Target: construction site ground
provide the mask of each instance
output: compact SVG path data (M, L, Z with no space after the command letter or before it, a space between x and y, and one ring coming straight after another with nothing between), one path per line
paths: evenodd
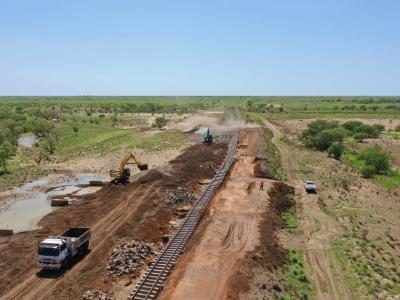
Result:
M284 168L287 172L287 184L266 178L262 169L268 162L264 132L262 127L251 126L241 128L237 159L224 182L213 198L185 251L165 283L159 299L274 299L292 292L294 288L288 283L285 272L288 261L288 249L301 249L306 269L315 299L358 299L368 293L375 299L399 299L396 295L399 279L397 262L400 258L399 203L399 189L388 190L362 177L353 168L322 153L305 149L297 139L303 121L264 122L264 126L273 132L272 141L279 150ZM40 229L0 238L1 259L0 264L0 299L80 299L86 290L100 290L118 299L126 299L150 261L135 273L114 278L107 273L107 263L114 248L124 241L134 239L155 244L159 250L183 218L181 208L190 209L190 203L166 205L164 199L169 192L181 187L197 195L213 176L225 157L226 144L207 145L198 143L189 147L167 164L159 163L157 167L137 175L126 185L108 184L94 194L79 196L79 201L70 206L57 209L39 222ZM92 237L89 255L66 271L56 273L40 272L35 265L36 248L39 241L50 234L57 234L72 226L91 227ZM281 230L284 226L280 213L295 207L298 219L295 231ZM318 188L317 194L306 194L302 182L307 179L315 180ZM165 157L174 156L172 152ZM261 181L265 186L260 189ZM376 140L367 143L380 142Z
M225 156L226 145L222 144L207 145L197 144L190 147L164 167L147 171L127 185L108 184L101 190L93 194L82 196L76 204L60 208L43 218L39 223L40 229L0 238L1 259L0 264L0 298L9 299L80 299L86 290L99 289L113 295L119 299L124 299L132 290L139 273L119 278L109 277L106 267L112 250L124 240L134 239L156 244L159 248L182 217L177 214L179 205L166 206L163 200L169 191L183 187L194 193L198 193L204 185L204 180L212 178ZM59 272L49 272L39 271L36 267L36 251L38 242L51 234L58 234L72 226L87 227L91 229L90 253L70 269Z
M181 208L190 209L189 203L166 205L164 199L169 192L178 188L186 188L190 193L198 194L212 177L224 159L227 148L225 144L204 145L199 143L189 147L167 165L138 174L126 185L107 184L97 193L81 196L74 205L59 208L39 221L40 229L0 238L0 250L2 254L0 282L0 299L80 299L87 290L100 290L118 299L127 299L150 260L137 272L119 277L112 277L107 272L107 264L113 249L123 242L133 239L155 244L159 250L182 220ZM276 297L287 288L281 277L274 275L274 271L287 262L287 254L276 234L283 225L279 214L293 204L285 196L293 191L289 186L260 176L260 166L265 164L265 144L262 129L253 127L241 130L237 159L223 185L214 197L199 226L160 295L160 299L258 299L262 297ZM59 272L40 271L35 267L36 250L38 242L49 235L59 233L72 226L91 228L90 253L70 268ZM260 189L260 182L264 182L264 189ZM281 290L273 289L278 285Z
M201 224L165 285L159 299L258 299L265 296L277 296L278 292L272 289L274 278L262 275L264 283L268 283L266 288L261 291L259 286L251 286L249 277L255 277L252 270L256 265L262 263L264 273L268 267L272 270L281 266L286 262L286 252L277 240L275 234L282 224L279 217L279 212L291 205L279 195L289 193L290 187L269 179L257 177L259 166L265 156L265 142L260 128L242 130L238 148L238 157L223 185L214 197ZM259 188L262 181L264 185L263 189Z

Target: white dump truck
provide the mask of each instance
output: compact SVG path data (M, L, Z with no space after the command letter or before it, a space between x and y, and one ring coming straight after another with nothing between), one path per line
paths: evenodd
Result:
M46 269L58 270L69 264L74 257L83 257L88 252L90 235L91 236L89 228L71 228L62 234L57 236L50 236L41 242L38 246L37 265L39 268Z

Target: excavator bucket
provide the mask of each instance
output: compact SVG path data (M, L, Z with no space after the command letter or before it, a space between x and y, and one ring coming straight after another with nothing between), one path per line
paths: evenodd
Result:
M148 170L148 164L138 164L138 168L142 171L144 170Z

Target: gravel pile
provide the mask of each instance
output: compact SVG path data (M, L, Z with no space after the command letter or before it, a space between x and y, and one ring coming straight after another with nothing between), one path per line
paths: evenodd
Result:
M201 168L208 169L217 169L218 167L214 162L210 161L207 162L201 165Z
M167 206L170 206L175 204L188 203L193 203L196 199L196 197L185 189L181 187L177 187L179 188L168 193L164 200Z
M213 152L214 154L215 155L220 156L224 156L225 155L225 151L222 149L218 149Z
M103 292L99 290L87 290L83 295L82 300L114 300L114 298Z
M228 131L218 135L214 136L214 143L218 144L219 143L228 144L230 140L233 133L232 131Z
M135 272L144 264L146 257L151 255L155 255L158 253L155 249L153 244L149 244L141 241L131 240L133 241L126 242L120 245L114 249L109 261L107 268L109 275L114 276L120 276L124 274L129 274Z

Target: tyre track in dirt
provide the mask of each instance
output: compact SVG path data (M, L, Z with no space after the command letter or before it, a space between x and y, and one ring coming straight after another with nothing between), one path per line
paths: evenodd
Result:
M318 196L305 193L302 181L298 179L295 171L293 158L288 149L279 141L283 136L282 132L273 124L265 119L264 123L267 128L272 131L273 135L272 141L280 151L282 158L282 163L288 172L289 183L295 188L295 192L296 208L300 221L299 227L304 230L304 236L296 238L294 241L290 241L292 247L299 247L305 251L305 257L308 265L311 270L311 274L316 290L316 298L321 300L348 299L353 299L351 290L347 284L341 268L333 251L330 246L330 238L341 233L340 225L332 218L324 213L318 203Z
M246 279L241 276L243 267L242 263L246 261L248 254L256 249L261 242L260 225L263 219L263 214L268 206L268 195L266 191L272 186L274 181L255 177L256 157L254 148L258 141L259 135L242 132L238 149L239 156L226 179L224 184L216 194L209 206L208 210L187 249L180 259L166 282L163 290L158 298L162 300L171 299L177 300L184 299L194 299L198 300L207 299L236 299L231 295L238 293L246 284ZM264 181L264 191L259 189L261 180Z
M113 232L121 225L125 223L132 215L136 213L137 209L141 204L143 200L151 196L150 194L158 192L140 186L134 190L135 196L139 189L143 195L134 201L128 197L126 201L120 203L111 211L102 218L95 224L91 228L92 234L90 255L94 256L103 249L104 243L107 243L112 237ZM46 278L38 277L35 271L28 278L28 279L22 282L14 289L4 295L4 299L20 299L24 298L29 299L48 299L52 297L52 292L62 285L64 281L75 280L82 271L89 266L88 260L84 258L80 263L75 266L65 274L64 274L59 282L55 283L53 278Z
M175 214L178 206L165 206L163 199L167 192L182 187L189 188L193 192L201 188L197 183L210 178L215 174L215 170L222 162L225 156L226 145L216 144L210 146L203 144L197 144L190 147L167 166L164 173L156 169L145 172L127 185L118 185L108 184L99 192L84 196L75 204L67 207L61 207L41 220L39 224L41 228L33 231L21 233L14 236L1 238L3 258L0 262L0 266L6 267L0 276L0 299L79 299L86 290L93 289L99 289L110 294L121 292L120 288L129 280L134 280L135 274L128 278L114 278L108 275L106 266L110 255L115 246L127 239L136 239L151 243L161 244L165 235L170 233L170 221L176 218ZM35 265L35 251L38 242L50 234L57 234L66 228L75 226L91 228L92 236L90 243L90 253L71 268L65 272L51 273L38 271ZM210 167L205 163L211 163L214 167Z

